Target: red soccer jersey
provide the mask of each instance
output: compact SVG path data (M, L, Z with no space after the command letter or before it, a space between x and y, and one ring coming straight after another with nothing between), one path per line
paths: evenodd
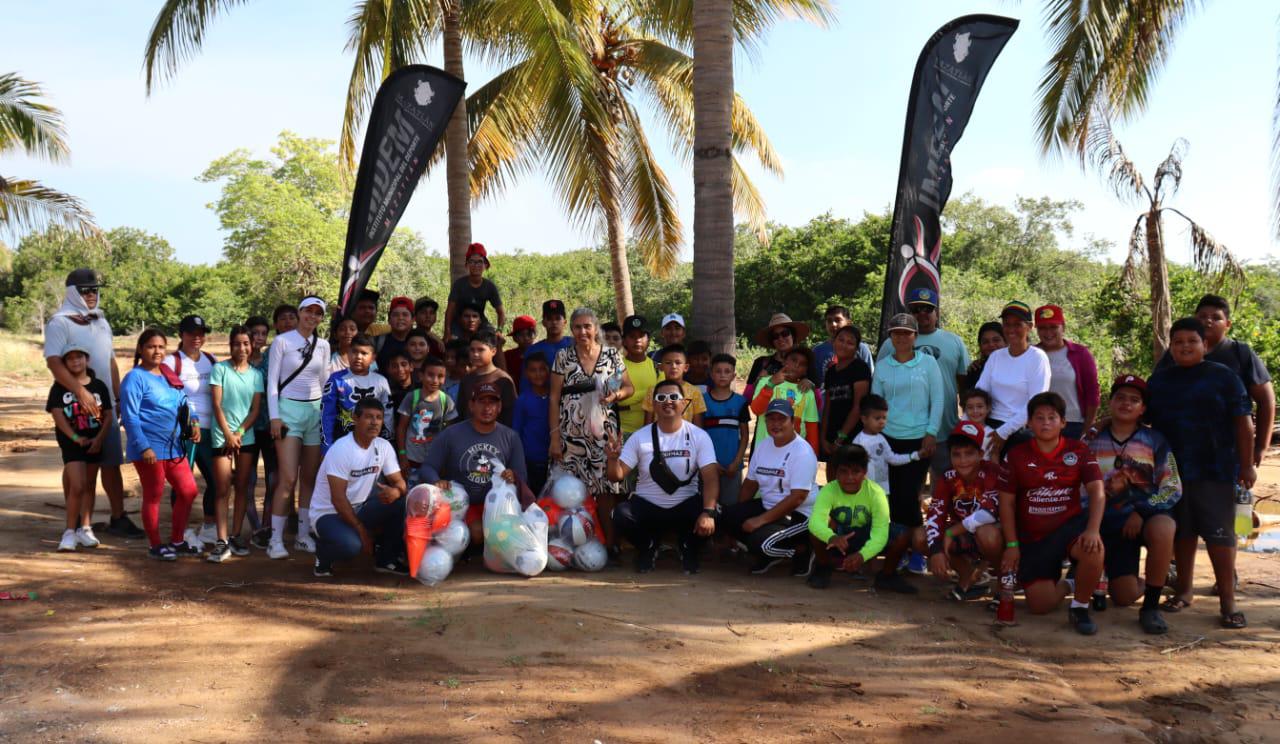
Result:
M1057 447L1049 453L1042 453L1034 439L1010 449L999 479L999 491L1014 494L1017 514L1017 529L1020 541L1035 542L1045 538L1069 520L1083 511L1081 489L1084 484L1103 479L1095 456L1087 445L1077 440L1062 437Z
M972 482L967 482L953 469L948 469L936 483L925 522L926 535L930 554L941 551L943 544L942 534L947 528L982 510L987 511L998 520L999 467L993 463L985 461L980 463Z

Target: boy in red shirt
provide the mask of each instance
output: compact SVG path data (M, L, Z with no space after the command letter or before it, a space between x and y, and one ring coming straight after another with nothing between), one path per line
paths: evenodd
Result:
M1093 635L1098 629L1089 614L1090 600L1104 569L1104 548L1099 532L1105 504L1102 475L1095 456L1083 442L1061 436L1065 425L1065 402L1057 393L1047 392L1033 396L1027 405L1028 423L1034 438L1009 449L999 482L1000 520L1006 543L1001 565L1002 573L1017 571L1031 614L1046 614L1058 606L1065 595L1074 593L1067 616L1070 623L1080 634ZM1075 579L1060 580L1062 560L1069 557L1076 566ZM1080 492L1082 485L1088 495L1088 512L1082 507Z
M950 569L957 573L957 584L947 596L958 601L975 599L986 595L986 587L973 587L976 564L985 559L993 566L999 566L1004 548L1000 527L997 523L999 466L983 459L984 426L980 423L960 420L947 439L951 466L934 483L933 494L923 528L917 528L914 551L929 555L929 569L939 580L947 581Z

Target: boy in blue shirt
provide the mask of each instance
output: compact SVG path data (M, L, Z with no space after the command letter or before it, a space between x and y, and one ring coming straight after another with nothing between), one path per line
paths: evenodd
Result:
M736 360L729 354L717 354L710 361L710 383L705 398L706 409L703 415L703 426L713 442L720 473L720 504L726 506L737 503L742 479L742 466L749 438L749 417L748 402L745 397L733 391L731 387L736 375Z
M1175 365L1156 372L1148 382L1150 423L1167 439L1173 451L1182 480L1183 496L1175 508L1177 523L1174 554L1178 570L1175 596L1161 606L1165 612L1178 612L1191 604L1194 566L1198 539L1203 538L1217 579L1222 627L1233 629L1246 627L1245 616L1235 609L1234 584L1236 537L1234 530L1234 489L1237 484L1251 489L1256 479L1250 400L1239 376L1222 364L1206 361L1205 329L1198 319L1190 317L1177 320L1171 328L1169 349Z
M528 484L534 495L540 494L548 478L549 448L550 435L549 382L550 368L547 358L540 352L534 352L524 360L525 382L516 401L512 427L520 438L525 454Z
M394 419L395 409L390 408L391 390L387 379L379 373L370 371L374 356L374 344L372 338L360 333L351 342L349 354L349 368L337 371L330 376L323 389L321 411L322 452L326 452L333 443L355 429L355 406L362 398L375 398L384 406L384 425L380 437L394 441L389 425Z

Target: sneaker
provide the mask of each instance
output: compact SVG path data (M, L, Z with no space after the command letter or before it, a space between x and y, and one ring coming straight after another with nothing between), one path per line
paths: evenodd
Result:
M163 561L177 561L177 555L171 546L162 544L158 546L150 548L147 555L152 559Z
M272 531L268 526L254 531L250 543L254 547L264 551L268 549L271 543Z
M231 537L228 541L228 546L232 554L239 557L248 556L251 552L248 546L238 537Z
M785 559L773 557L765 555L760 555L755 560L750 569L750 573L754 575L762 575L768 572L772 568L785 562Z
M696 548L692 548L682 545L678 551L682 565L684 575L689 576L698 574L700 571L700 551Z
M812 573L816 560L816 556L812 550L797 551L792 559L792 565L791 576L798 578L803 578L808 576Z
M316 546L314 540L308 535L298 535L295 540L294 546L296 550L298 550L313 554L316 552Z
M383 562L375 565L375 571L400 576L409 576L409 570L407 565L403 561L395 560ZM319 563L319 559L317 559L317 566Z
M227 541L219 540L215 542L214 547L210 550L207 558L208 562L220 563L226 561L232 554Z
M189 528L184 531L183 540L187 545L193 546L197 553L202 552L204 548L204 542L199 536L195 530Z
M1098 628L1089 615L1089 607L1072 607L1068 609L1068 621L1074 628L1077 632L1083 635L1091 635L1096 634Z
M283 542L279 540L272 540L267 549L267 557L273 560L288 559L290 555L284 546Z
M971 586L968 590L961 589L957 583L947 594L946 598L952 600L962 602L980 599L986 597L988 593L988 588L984 586Z
M112 535L132 539L136 539L145 537L145 532L132 522L127 515L123 515L110 519L107 528L107 532Z
M65 529L56 552L76 552L78 543L76 537L76 531L71 529Z
M170 546L177 557L199 557L203 551L202 548L184 540L183 542L177 543L172 543Z
M621 567L622 565L621 554L622 556L621 549L616 545L610 545L607 549L607 553L608 557L607 562L607 566L614 568Z
M212 545L218 541L217 532L217 528L215 524L209 524L205 523L197 532L197 536L202 543Z
M1167 633L1168 626L1157 606L1150 609L1140 609L1139 614L1139 623L1145 633L1156 635Z
M880 573L875 576L874 587L879 591L886 591L903 594L918 594L918 589L904 578L896 574L887 574Z
M91 526L85 526L75 530L75 539L77 544L82 547L91 548L99 548L100 542L96 537Z
M320 578L332 578L334 574L330 565L322 562L320 558L316 558L313 569L313 576Z
M913 574L924 576L930 573L928 569L926 556L915 552L911 552L907 567L907 571Z
M651 549L638 549L635 558L635 571L642 574L651 572L654 570L656 562L656 550Z
M815 566L805 582L814 589L825 589L829 587L833 570L831 566Z

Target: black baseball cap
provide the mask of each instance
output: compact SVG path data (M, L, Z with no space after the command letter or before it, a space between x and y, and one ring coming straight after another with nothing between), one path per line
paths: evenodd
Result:
M87 287L102 287L106 286L101 277L96 271L88 268L78 268L69 273L66 280L66 286Z
M469 310L473 310L479 315L483 316L484 304L473 300L468 300L461 303L459 307L459 315L462 311Z
M561 300L553 299L544 302L542 306L542 316L545 318L549 316L558 315L565 318L566 314L564 303Z
M364 289L359 294L356 301L371 301L375 303L378 303L380 299L380 293L377 291L369 289Z
M624 320L622 327L624 336L634 331L637 331L649 335L646 325L646 321L644 317L639 315L631 315Z
M179 333L207 333L209 329L204 319L198 315L187 315L180 321L179 328Z

